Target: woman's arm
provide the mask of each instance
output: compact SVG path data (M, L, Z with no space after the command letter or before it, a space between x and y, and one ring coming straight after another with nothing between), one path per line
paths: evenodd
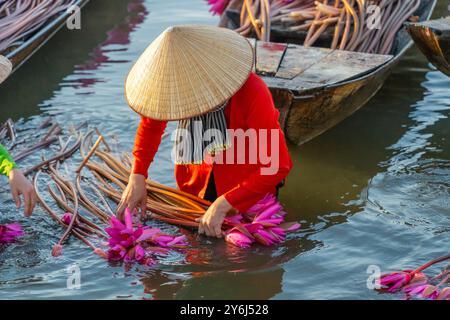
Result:
M11 193L18 209L21 205L21 200L20 196L23 195L24 205L24 214L29 217L32 213L36 203L36 196L34 188L30 182L26 178L21 171L17 167L12 158L4 147L0 143L0 174L6 175L9 179L11 189Z
M146 210L146 204L147 194L145 181L148 176L148 169L160 145L162 135L168 122L153 120L142 116L140 124L137 130L135 142L133 150L133 157L134 157L132 169L127 187L124 191L116 212L118 217L122 220L125 209L128 208L131 210L140 209L143 214Z
M142 175L147 178L149 166L153 160L161 142L161 138L167 125L167 121L160 121L142 117L139 126L137 130L133 152L134 159L133 164L132 173Z

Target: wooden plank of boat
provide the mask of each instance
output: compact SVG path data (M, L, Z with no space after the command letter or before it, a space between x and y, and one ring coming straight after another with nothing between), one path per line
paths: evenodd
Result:
M287 44L260 41L256 41L256 73L263 75L268 75L270 76L275 75L278 70L281 60L287 47Z
M296 92L307 89L333 84L350 78L359 76L381 66L393 58L393 55L383 55L327 49L323 48L305 47L297 45L289 45L280 63L278 58L280 57L268 54L257 54L262 47L259 40L256 45L258 66L269 66L271 73L263 72L257 66L257 72L262 75L271 88L286 89ZM279 70L274 69L279 63ZM264 41L264 48L268 44ZM273 78L269 74L276 74ZM278 45L274 44L270 47L275 47Z
M295 144L302 144L316 137L334 126L358 110L364 105L376 94L401 58L413 44L406 31L403 27L396 35L395 44L391 53L394 57L389 60L356 75L352 72L349 77L333 77L333 70L337 70L336 64L329 64L328 80L317 78L310 82L311 78L302 77L302 73L292 79L263 76L263 78L271 90L275 104L280 112L280 124L287 138ZM422 0L421 6L414 14L421 21L429 20L438 0ZM227 20L220 23L234 29L237 23L226 13ZM311 68L306 68L306 72L316 75ZM301 64L298 68L302 68ZM279 71L281 70L282 62Z
M417 23L407 23L406 25L407 29L417 46L434 66L446 75L450 76L450 17Z
M324 56L321 60L316 63L296 77L300 77L302 82L315 83L317 86L334 84L344 80L360 76L365 73L378 68L393 58L393 55L387 55L371 54L338 50L330 50L329 54Z
M11 74L16 70L24 63L38 50L49 40L65 25L67 20L72 14L71 12L64 12L59 15L53 20L40 29L22 44L16 48L7 52L0 52L0 56L4 55L5 58L9 60L12 66ZM88 0L78 0L73 4L81 9L90 1Z
M333 51L329 49L312 47L307 48L303 46L295 45L290 44L286 50L284 57L276 74L276 78L292 79L314 65Z

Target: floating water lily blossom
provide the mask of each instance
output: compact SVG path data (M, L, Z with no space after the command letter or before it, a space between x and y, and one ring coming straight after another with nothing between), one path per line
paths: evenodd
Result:
M107 254L107 258L112 261L136 262L147 265L152 265L155 261L147 255L154 250L151 246L167 248L182 248L187 245L185 236L173 236L168 234L162 233L160 229L156 228L145 227L141 225L133 226L132 213L127 207L124 216L124 223L115 217L111 216L110 223L111 227L104 229L110 237L108 242L109 248Z
M64 214L61 220L66 224L69 225L71 222L72 218L72 214L69 212L68 212Z
M254 241L249 237L243 233L242 233L236 229L237 230L231 230L231 231L227 233L226 238L225 236L226 241L236 246L243 248L248 248Z
M448 267L438 275L431 278L426 276L422 271L436 264L450 259L450 255L447 255L433 260L425 264L414 270L405 270L384 274L380 278L381 291L392 293L399 292L405 293L407 298L422 298L436 300L450 300L450 289L447 287L442 287L450 281L449 267Z
M52 251L52 255L53 257L57 257L61 255L63 250L63 245L64 241L68 238L69 234L69 233L66 229L66 231L62 236L58 242L53 246ZM73 215L72 213L68 212L66 213L65 213L61 219L61 221L67 225L69 228L73 224L76 223L75 219L73 223L72 224Z
M404 292L408 295L413 296L417 296L422 298L431 299L436 299L439 295L439 291L437 286L435 286L428 284L414 284L404 288L403 291Z
M10 224L0 225L0 244L13 242L14 241L19 237L23 236L24 232L23 232L20 224L16 223L14 223Z
M412 278L412 274L413 270L402 270L404 271L395 272L387 274L382 275L380 279L380 284L384 289L385 287L388 292L396 292L402 287L406 285L410 282Z
M250 245L256 242L268 246L280 243L284 241L286 236L286 232L294 231L300 228L300 224L296 223L284 223L284 218L286 214L283 210L282 206L273 194L267 194L265 197L253 206L244 214L240 214L225 218L225 223L231 227L226 233L225 240L230 243L239 247L244 248L250 247Z

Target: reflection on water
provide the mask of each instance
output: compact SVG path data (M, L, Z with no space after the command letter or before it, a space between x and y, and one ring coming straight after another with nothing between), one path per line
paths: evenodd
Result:
M167 299L202 298L237 299L243 298L280 299L354 298L387 299L398 297L381 295L366 288L367 266L375 264L383 270L400 269L413 266L442 254L448 248L450 229L450 119L450 80L430 67L416 49L410 51L378 95L363 109L330 131L302 147L290 147L295 166L281 195L290 218L302 221L302 230L290 236L282 246L271 248L257 247L247 250L230 247L221 241L205 239L185 230L192 247L183 252L162 257L159 265L149 268L108 264L94 256L77 241L72 239L61 258L51 258L49 243L56 241L60 231L40 208L30 220L20 219L27 231L26 237L14 244L0 249L0 298L121 298ZM165 1L123 0L117 1L97 0L90 3L83 12L82 31L62 31L9 80L0 87L0 122L9 117L16 119L23 118L21 128L30 129L50 114L64 125L88 120L113 137L113 149L118 150L131 150L138 118L126 105L123 96L123 81L132 63L152 40L170 24L193 23L216 24L217 19L210 16L203 0L189 1L173 0ZM165 138L149 175L160 182L173 185L173 169L169 159L170 141ZM5 186L0 186L0 223L19 219ZM75 263L81 268L81 290L66 290L67 267ZM176 227L155 223L167 231L174 231ZM437 13L442 15L444 8L442 1Z

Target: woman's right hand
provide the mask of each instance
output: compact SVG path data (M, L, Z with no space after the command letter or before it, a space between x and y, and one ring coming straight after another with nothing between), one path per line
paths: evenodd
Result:
M116 211L116 216L121 220L123 220L124 212L127 207L132 211L140 209L140 210L143 215L146 211L146 203L147 197L146 180L144 176L139 174L131 174L129 178L128 184L122 195L121 200Z

